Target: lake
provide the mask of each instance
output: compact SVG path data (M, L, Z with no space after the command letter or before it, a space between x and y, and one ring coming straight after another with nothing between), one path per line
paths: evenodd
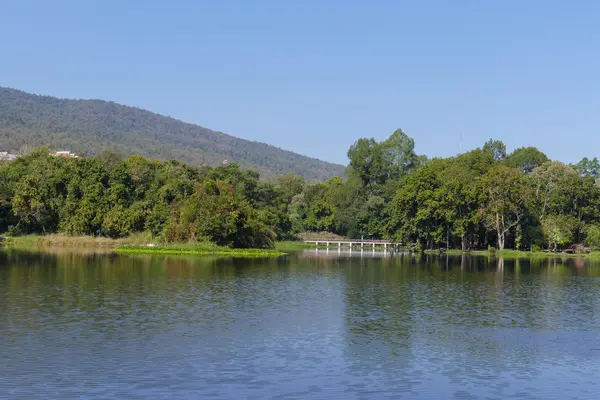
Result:
M133 256L63 252L43 253L0 249L0 398L25 399L439 399L595 399L600 398L600 262L583 259L500 260L474 257L421 256L309 250L277 259L237 259L161 256Z

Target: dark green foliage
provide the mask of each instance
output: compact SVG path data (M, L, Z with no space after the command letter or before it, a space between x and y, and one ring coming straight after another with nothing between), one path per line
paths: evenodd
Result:
M285 174L269 181L261 180L258 173L234 162L214 168L187 165L177 161L152 161L140 156L122 158L111 150L90 158L66 159L50 156L47 148L19 157L16 161L0 163L0 230L12 233L51 233L119 237L146 231L166 242L203 242L208 240L222 246L248 248L272 248L275 240L291 240L300 232L328 232L352 238L394 238L417 249L458 248L463 250L497 248L560 250L572 245L584 243L592 247L600 246L600 164L597 159L584 159L578 164L569 166L549 159L534 147L520 148L507 156L503 142L490 140L481 148L454 157L428 160L414 152L414 141L398 129L386 140L360 139L348 150L349 162L345 180L337 176L320 183L307 184L305 179L292 174Z
M534 147L524 147L515 150L507 157L506 157L504 161L507 166L520 169L523 173L531 173L535 169L545 163L549 160L545 154Z
M360 178L364 187L382 186L387 182L391 180L397 180L418 166L421 158L414 153L414 140L406 135L401 129L397 129L386 141L380 142L376 142L374 138L368 139L360 139L348 150L349 166L350 172Z
M590 225L586 227L585 232L585 244L595 249L596 249L600 248L600 225Z
M401 179L426 161L425 157L417 155L414 150L414 140L406 135L402 130L398 129L386 140L382 142L377 142L373 139L360 139L347 151L350 162L347 172L348 180L344 187L335 188L336 196L329 195L335 209L342 208L339 212L334 210L330 213L335 216L331 223L336 229L336 233L345 234L355 237L380 238L388 235L386 228L390 211L389 205Z
M275 234L260 219L250 203L237 193L233 185L223 181L215 181L210 179L197 186L196 192L173 210L173 216L166 231L166 239L170 242L180 242L197 241L207 238L219 245L240 248L270 248L274 246Z
M415 154L413 141L399 129L386 141L378 142L373 139L359 139L348 151L350 161L345 182L333 180L318 185L308 186L290 202L290 219L295 230L327 231L355 238L393 238L419 249L447 247L465 250L493 247L502 250L506 248L529 249L534 246L557 250L573 244L585 242L592 244L597 242L597 228L600 224L600 188L597 182L599 166L596 159L585 159L577 165L570 167L558 162L552 162L535 147L519 148L507 157L505 144L491 139L482 148L450 158L429 160Z
M48 146L57 150L66 149L82 155L90 156L104 153L104 157L115 158L114 149L118 149L122 155L137 154L162 160L177 159L195 165L220 165L225 160L238 163L245 169L256 169L268 177L290 172L303 177L310 181L319 181L343 174L343 166L324 162L265 144L241 139L147 111L110 102L95 100L67 100L46 96L38 96L15 90L0 87L0 151L18 151L26 147ZM105 162L109 170L111 164Z
M443 239L446 226L446 222L443 213L443 199L441 195L443 184L440 173L447 165L446 160L437 159L430 162L402 180L400 187L392 203L392 216L388 229L395 234L396 238L405 241L416 243L422 248L431 247L433 243L440 243Z
M209 240L223 246L243 248L272 248L276 239L289 239L292 234L292 224L287 212L293 196L304 189L304 180L287 176L283 180L289 183L283 190L277 185L259 180L257 172L241 170L236 164L215 168L190 166L174 161L162 163L135 156L122 160L104 155L94 158L66 159L49 155L48 149L42 149L9 163L0 164L0 230L13 233L62 233L70 235L106 236L116 238L127 236L134 233L147 231L170 242L192 242Z
M517 227L522 219L527 215L526 199L530 198L531 194L529 192L530 186L524 174L518 169L496 164L482 178L479 183L481 186L482 200L482 207L480 213L483 222L487 229L496 235L498 250L504 250L506 243L506 236Z

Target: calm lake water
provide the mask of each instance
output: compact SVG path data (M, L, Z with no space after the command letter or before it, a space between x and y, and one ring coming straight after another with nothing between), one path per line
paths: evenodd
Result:
M256 260L57 253L53 254L0 249L0 399L328 399L599 399L600 391L600 263L587 260L492 260L474 257L433 257L395 256L359 252L352 255L313 250L278 259Z

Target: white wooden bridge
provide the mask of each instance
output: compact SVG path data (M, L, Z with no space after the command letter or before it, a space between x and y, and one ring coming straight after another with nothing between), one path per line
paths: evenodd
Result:
M385 249L384 251L389 249L395 251L399 250L401 246L401 243L392 241L384 240L345 240L331 240L322 239L318 240L306 240L305 243L310 244L315 244L316 247L328 247L326 248L335 247L340 248L344 247L348 247L351 249L357 247L361 249L368 248L372 248L373 250L377 247Z

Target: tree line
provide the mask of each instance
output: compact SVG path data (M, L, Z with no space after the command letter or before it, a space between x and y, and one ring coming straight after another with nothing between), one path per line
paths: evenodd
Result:
M413 139L398 129L387 140L359 139L348 151L349 162L345 178L337 177L321 183L309 184L303 178L288 174L266 181L255 171L241 169L236 163L217 167L196 167L176 161L159 162L136 156L123 159L110 152L87 158L69 159L51 156L44 148L0 165L0 231L11 234L50 233L121 237L144 231L166 242L211 241L224 246L268 248L277 240L290 240L302 232L329 232L352 238L389 238L423 249L445 247L466 250L492 247L528 250L534 248L560 249L576 244L600 247L600 164L597 158L584 160L572 166L553 161L535 147L520 148L508 154L502 141L490 140L480 148L454 157L429 159L415 152Z
M479 148L454 157L428 159L415 153L413 140L399 129L384 141L379 143L373 139L360 139L350 148L348 155L350 162L346 172L347 180L333 179L325 183L310 187L303 193L298 212L292 207L291 217L301 221L305 229L331 231L352 237L391 238L421 249L454 248L465 250L493 247L500 249L511 248L523 250L546 248L554 250L577 244L600 247L600 163L597 158L583 160L574 165L566 165L558 161L553 161L535 147L520 148L507 155L505 143L491 139Z
M147 232L168 242L190 242L207 240L226 246L245 248L271 248L275 239L287 239L291 233L287 210L288 200L293 194L285 192L285 186L259 180L258 172L241 170L237 163L216 168L190 166L176 161L160 162L137 156L121 159L113 153L104 153L96 157L84 158L63 158L50 155L45 148L0 165L0 230L13 235L33 233L61 233L69 235L88 235L118 238L141 232ZM279 180L284 183L288 177L282 176ZM303 182L299 177L291 179Z

